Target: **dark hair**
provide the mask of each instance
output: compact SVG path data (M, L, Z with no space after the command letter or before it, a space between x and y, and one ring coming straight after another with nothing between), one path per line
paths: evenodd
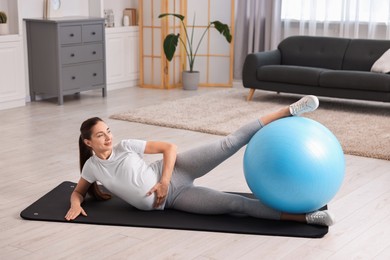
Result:
M105 122L98 117L94 117L88 119L83 122L80 128L79 147L79 155L80 173L81 173L85 163L93 154L93 152L91 148L85 144L84 140L86 139L91 140L92 132L92 128L99 122ZM89 194L98 200L107 200L111 198L111 194L101 191L99 186L95 181L90 187L88 191Z

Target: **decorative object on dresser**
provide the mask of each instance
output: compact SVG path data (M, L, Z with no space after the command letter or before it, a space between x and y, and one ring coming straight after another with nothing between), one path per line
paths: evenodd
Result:
M9 34L9 29L7 21L7 16L5 12L1 11L0 12L0 35L4 35Z
M129 16L125 15L123 17L123 26L130 26L130 23Z
M125 8L123 12L124 20L126 16L127 17L128 17L130 27L131 26L136 26L137 24L137 9L135 8Z
M37 94L42 95L43 99L54 97L58 97L58 104L63 105L63 95L78 93L82 91L97 89L101 88L103 97L106 97L106 80L105 41L104 18L76 17L71 18L47 19L26 19L28 50L29 68L30 88L31 100L35 101Z
M105 27L115 27L115 20L114 13L112 9L105 9L104 12L105 23Z
M44 5L44 16L43 14L44 19L52 18L56 17L60 17L62 16L61 7L61 0L45 0Z

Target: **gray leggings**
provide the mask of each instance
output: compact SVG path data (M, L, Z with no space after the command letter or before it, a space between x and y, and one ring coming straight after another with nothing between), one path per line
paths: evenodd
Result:
M276 219L280 219L280 212L272 209L266 206L256 199L252 199L242 196L218 191L204 187L194 186L194 180L205 175L248 143L251 138L263 125L258 119L242 127L235 132L215 142L192 149L182 153L178 153L176 162L170 184L165 208L171 208L192 213L205 214L235 214L246 215L259 218ZM161 160L158 167L161 171Z

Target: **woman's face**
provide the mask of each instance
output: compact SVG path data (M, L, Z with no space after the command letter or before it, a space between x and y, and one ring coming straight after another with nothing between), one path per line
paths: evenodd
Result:
M90 140L86 139L84 140L86 144L87 145L92 148L94 152L98 155L110 153L108 155L111 153L112 147L112 139L113 137L109 128L104 122L100 121L92 128L92 133L91 138Z

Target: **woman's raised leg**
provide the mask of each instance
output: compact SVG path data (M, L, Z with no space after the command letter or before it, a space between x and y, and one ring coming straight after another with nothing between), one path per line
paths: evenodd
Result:
M215 142L197 147L188 151L178 154L175 168L182 172L186 172L191 174L191 178L195 179L206 174L235 153L249 142L253 135L264 126L274 121L288 116L301 114L307 112L314 111L318 106L318 99L314 96L306 96L289 106L284 107L277 111L261 117L255 121L243 126L233 133Z

